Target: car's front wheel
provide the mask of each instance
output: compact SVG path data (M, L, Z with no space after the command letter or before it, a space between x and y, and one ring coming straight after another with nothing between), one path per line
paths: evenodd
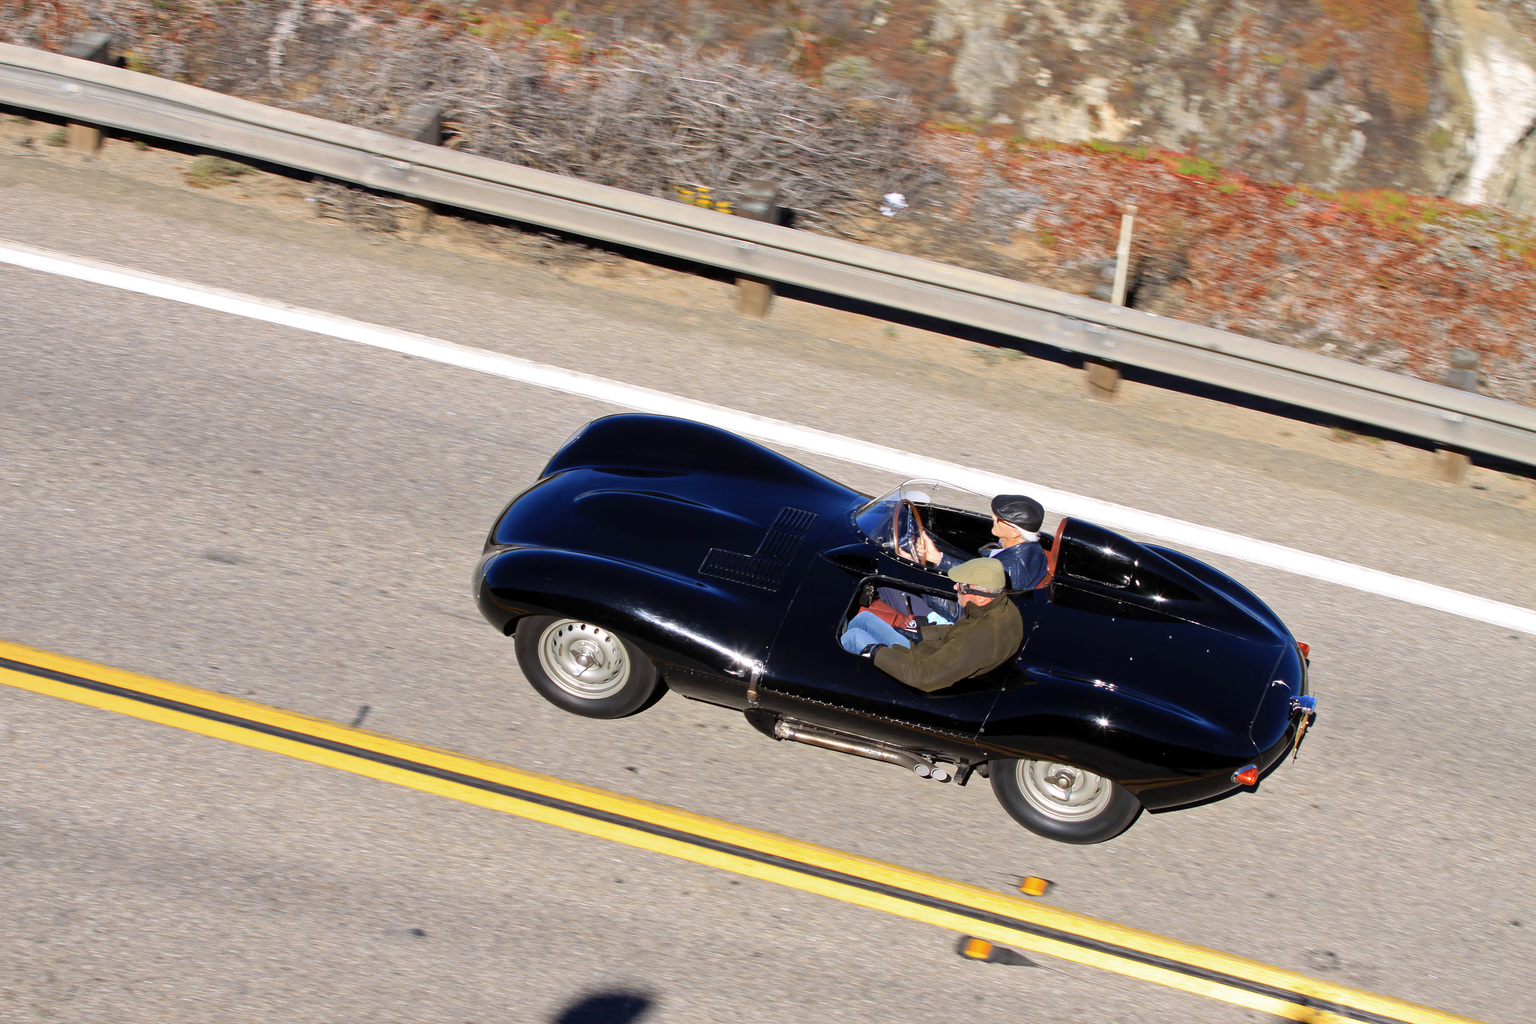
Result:
M620 718L637 712L655 696L661 681L650 658L623 637L602 627L575 619L550 616L530 616L518 621L513 641L519 665L531 685L547 700L566 711L593 718Z
M1106 841L1124 832L1138 817L1143 807L1133 794L1112 780L1070 765L1042 760L1002 759L990 763L990 778L995 795L1008 813L1025 827L1046 838L1074 844L1092 844Z

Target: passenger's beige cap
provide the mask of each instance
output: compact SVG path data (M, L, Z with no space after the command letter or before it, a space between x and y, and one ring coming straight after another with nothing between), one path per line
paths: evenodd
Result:
M981 589L1000 591L1006 589L1006 575L1004 567L995 559L981 556L959 564L950 569L948 575L955 582Z

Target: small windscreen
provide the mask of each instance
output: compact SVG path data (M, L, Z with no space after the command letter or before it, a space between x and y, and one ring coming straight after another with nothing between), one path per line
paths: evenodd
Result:
M865 537L893 556L920 565L919 543L923 533L934 533L936 519L944 519L945 511L952 510L990 518L989 499L980 494L929 480L911 480L859 507L854 514L855 523Z

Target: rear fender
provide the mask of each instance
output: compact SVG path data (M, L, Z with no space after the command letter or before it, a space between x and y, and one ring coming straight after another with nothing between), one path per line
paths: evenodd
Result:
M993 756L1059 760L1113 779L1138 795L1148 807L1157 807L1174 794L1161 792L1217 774L1224 775L1253 760L1252 742L1160 702L1143 700L1121 688L1062 680L1032 672L1030 682L1008 688L999 698L983 730L982 743Z

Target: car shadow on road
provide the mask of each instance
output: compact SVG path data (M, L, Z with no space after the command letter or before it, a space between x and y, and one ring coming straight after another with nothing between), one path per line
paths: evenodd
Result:
M616 990L586 995L568 1006L552 1019L552 1024L638 1024L649 1012L655 1000L648 994L639 992Z

